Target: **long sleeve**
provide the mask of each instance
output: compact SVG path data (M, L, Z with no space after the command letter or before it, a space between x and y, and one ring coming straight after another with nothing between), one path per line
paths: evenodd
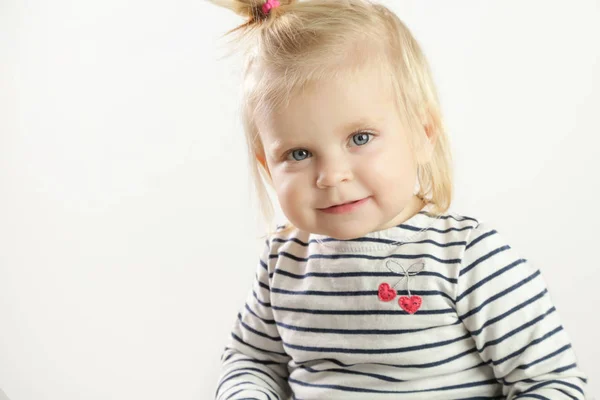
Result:
M287 381L288 373L287 364L290 359L284 350L273 315L270 302L270 291L268 267L270 248L268 240L257 268L257 272L252 289L249 294L245 305L241 310L234 324L229 341L222 356L222 363L221 372L215 396L217 400L249 399L284 400L288 398L290 391Z
M576 357L568 336L561 324L558 312L553 305L544 280L538 269L533 267L528 261L519 257L497 232L485 224L480 224L472 230L466 245L459 274L456 295L456 306L459 317L470 332L483 361L492 367L496 378L502 384L504 396L508 399L533 398L538 399L586 399L586 375L577 367Z

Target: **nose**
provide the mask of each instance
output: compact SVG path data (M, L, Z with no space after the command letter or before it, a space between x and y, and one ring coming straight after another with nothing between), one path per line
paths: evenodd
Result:
M316 184L318 188L323 189L336 186L343 182L349 181L353 179L353 175L351 166L343 156L326 160L321 159Z

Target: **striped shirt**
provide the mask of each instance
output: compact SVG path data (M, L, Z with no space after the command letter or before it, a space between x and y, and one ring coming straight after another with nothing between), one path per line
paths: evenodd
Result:
M370 233L361 238L340 241L296 230L280 230L267 239L258 267L254 283L245 304L241 309L222 357L222 369L216 392L217 399L490 399L584 399L587 379L576 363L576 356L539 270L517 254L492 227L475 219L450 213L434 219L427 207L399 226ZM383 282L398 291L391 301L380 300L379 287ZM411 314L404 307L409 295L421 298L420 308ZM395 242L410 238L409 242L399 246Z

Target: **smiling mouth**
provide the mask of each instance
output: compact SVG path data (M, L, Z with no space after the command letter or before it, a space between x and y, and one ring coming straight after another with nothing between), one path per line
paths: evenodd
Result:
M324 208L323 209L331 208L333 207L337 207L350 204L357 203L355 202L360 201L360 199L358 200L350 201L343 203L335 204L335 205Z
M320 208L319 210L327 213L338 214L351 212L355 210L367 201L369 197L365 197L365 198L336 205L325 208Z

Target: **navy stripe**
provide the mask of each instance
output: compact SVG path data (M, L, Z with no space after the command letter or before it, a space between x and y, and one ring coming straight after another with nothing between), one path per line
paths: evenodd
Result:
M267 271L268 271L268 268L266 262L261 259L259 259L259 263L261 267Z
M494 366L502 364L504 362L521 354L531 347L542 342L548 338L552 336L563 329L563 327L559 326L541 337L530 342L525 346L518 350L498 360L494 361L492 359L492 363Z
M440 366L456 360L468 355L476 352L476 347L471 348L456 355L440 360L426 363L418 364L398 364L376 363L369 363L375 365L382 365L395 368L407 369L410 368L426 369ZM347 364L335 359L320 359L320 361L328 361L340 366L345 367L352 367L358 365L365 365L362 363L358 364ZM313 362L316 360L313 359L305 361L299 361L295 362L298 366L309 362Z
M577 400L579 400L576 397L568 393L565 390L557 388L555 389L562 393L566 396L570 398L570 399Z
M247 330L257 335L264 337L273 341L280 342L282 338L278 337L275 337L268 335L253 328L246 324L242 319L242 318L241 314L238 314L238 318L242 326Z
M229 395L225 398L225 400L229 400L230 399L237 394L238 394L245 391L249 391L253 392L257 391L264 394L267 398L267 400L272 400L271 396L266 392L265 391L260 389L261 388L255 389L255 383L250 381L242 381L226 390L225 393L229 390L245 384L252 385L251 387L243 388ZM256 398L246 398L248 397L241 399L242 400L251 400ZM275 394L276 395L275 399L280 400L281 400L280 397ZM255 399L258 400L263 400L261 399Z
M301 240L294 237L290 238L273 238L272 242L281 243L294 242L304 247L309 247L307 246L311 243L315 243L317 241L313 239L308 242L305 242Z
M439 391L445 391L457 389L488 385L493 384L497 384L496 380L492 379L478 382L473 382L443 387L417 390L400 391L380 390L361 388L340 385L320 384L310 384L293 378L289 378L289 381L296 384L308 387L333 389L343 391L369 393L392 394L398 394L421 393Z
M360 259L375 260L398 259L416 259L429 258L443 264L461 264L461 259L441 259L430 254L393 254L385 256L374 256L366 254L347 254L343 253L329 254L320 254L318 253L309 255L307 258L294 255L285 251L281 251L276 254L270 254L268 259L277 259L280 257L285 257L298 262L307 262L312 259Z
M343 329L323 328L303 327L286 324L279 322L275 323L279 326L286 329L304 332L335 334L367 335L394 335L403 334L426 331L433 329L460 324L463 322L458 320L453 323L448 325L428 327L429 328L407 329L391 329L387 330L379 329Z
M223 380L219 386L219 389L225 383L231 379L233 374L239 372L245 372L250 375L254 377L262 380L272 389L274 389L272 385L267 381L256 375L250 372L255 372L259 374L263 375L267 377L271 380L276 383L276 380L269 374L265 371L261 369L252 367L242 367L240 368L236 368L229 371L223 376Z
M350 375L354 375L365 376L384 381L389 382L394 382L398 383L402 382L406 382L406 380L397 379L384 375L359 371L356 371L339 368L331 368L322 370L318 370L310 367L304 366L299 367L311 373L331 373L331 372Z
M265 307L271 307L271 303L267 302L265 302L259 299L255 291L253 289L252 291L253 295L259 304Z
M459 277L468 272L475 267L495 255L502 252L510 249L510 246L506 245L503 246L498 248L490 252L483 256L482 256L460 271L459 276Z
M497 231L495 230L493 230L481 235L475 239L470 243L466 246L466 250L470 249L473 246L478 243L482 240L497 233Z
M398 243L398 241L393 239L376 238L366 237L355 238L355 239L342 240L331 238L320 239L318 242L316 239L311 239L307 242L306 242L294 237L289 238L274 238L272 242L283 243L293 242L303 247L307 247L311 244L319 244L319 242L326 243L334 242L339 243L369 243L392 244ZM404 246L423 244L431 244L441 248L445 248L455 246L465 246L467 241L460 241L445 243L441 243L431 239L424 239L426 240L406 242Z
M276 396L277 394L274 389L269 383L259 376L254 374L250 372L242 372L235 374L231 375L231 372L235 372L239 370L231 370L221 382L217 389L217 393L219 392L224 384L231 379L242 376L248 375L256 379L263 381L263 382L270 387L263 387L262 389L268 390ZM243 384L251 384L253 388L257 384L250 381L243 381L236 384L226 389L223 394L230 390ZM268 374L261 370L257 369L252 369L263 374L272 379ZM238 371L242 371L246 369L241 369Z
M548 380L540 383L529 388L522 393L527 393L533 391L537 389L554 383L563 385L571 388L575 390L576 390L582 394L584 394L583 390L580 387L570 383L559 380Z
M241 353L237 352L237 353L231 355L236 355L239 357L232 361L232 364L240 362L246 362L263 365L268 365L281 366L285 368L286 363L282 363L270 360L263 360L252 358L246 356ZM277 376L283 380L287 379L287 377L283 377L278 374L275 375ZM272 368L271 371L275 371Z
M271 292L289 295L301 295L328 296L339 297L372 296L378 296L378 290L362 291L329 291L311 290L297 291L275 288L271 288ZM411 294L423 296L441 296L453 301L455 300L449 295L444 292L435 290L411 290ZM400 290L396 292L399 295L408 295L408 290Z
M517 289L532 280L540 274L540 270L538 270L532 274L528 277L521 281L489 298L477 307L459 317L460 319L464 319L469 317L478 312L482 309L488 304L496 300Z
M543 314L528 322L516 328L504 335L499 338L486 342L480 349L479 347L477 351L482 352L486 347L490 346L495 345L520 332L529 327L534 325L556 310L555 307L553 307L547 311Z
M283 346L297 350L313 352L330 353L357 354L391 354L408 352L428 349L443 346L467 339L470 339L470 334L468 334L456 338L427 344L410 346L398 348L363 349L351 348L346 348L306 346L297 345L283 342Z
M303 274L297 274L277 268L271 273L270 278L273 274L277 274L296 279L305 279L310 277L327 278L339 278L362 277L398 277L398 273L388 272L310 272ZM419 273L419 277L424 276L431 276L440 278L450 283L457 284L457 279L447 277L439 273L430 271L423 271Z
M271 290L269 286L269 285L266 284L259 280L257 276L256 281L258 282L259 286L268 291L270 291Z
M268 388L264 388L260 387L256 388L256 383L249 381L243 381L239 383L227 389L227 390L231 390L231 389L241 385L246 384L251 385L250 387L244 388L237 391L233 394L227 396L226 399L227 400L231 399L233 395L246 391L254 392L258 392L264 394L267 400L281 400L281 397L276 393ZM262 399L245 397L240 400L264 400ZM276 397L270 397L269 392L275 396Z
M228 396L226 400L227 400L236 395L237 394L238 394L244 391L245 390L247 389L241 389L237 391Z
M257 347L246 342L242 339L232 332L231 335L235 340L244 345L251 348L261 352L266 353L273 354L285 357L289 357L287 353L278 352L264 349Z
M551 353L530 363L518 366L517 368L521 369L525 369L529 368L534 365L553 357L571 348L571 344L568 344Z
M519 259L497 271L478 282L467 289L460 295L456 298L456 302L458 302L467 295L488 282L517 266L526 262L526 259Z
M439 219L444 220L450 219L451 218L458 222L468 221L472 221L476 223L477 224L479 224L479 221L477 219L466 216L458 215L458 219L454 214L448 214L446 215L439 216L439 218ZM435 215L424 211L420 211L419 214L422 214L427 216L430 218L438 218L438 216Z
M471 330L471 334L475 336L479 335L485 328L505 318L517 311L538 300L544 296L549 290L545 289L543 291L522 303L514 307L502 314L496 317L486 321L479 329L472 331Z
M409 225L402 224L397 226L401 228L412 231L418 232L423 230L423 232L431 231L434 232L441 233L456 232L460 232L465 230L469 230L475 228L472 226L468 226L460 228L453 227L445 229L438 229L431 227L428 228L424 230L420 227L417 227Z
M560 373L577 367L577 363L572 363L572 364L562 367L556 369L550 372L553 374L558 373Z
M411 315L404 310L380 310L376 309L374 310L340 310L318 309L294 308L278 306L270 306L274 310L295 312L319 315ZM423 315L442 314L455 313L455 309L449 308L448 309L430 310L419 310L412 315Z
M275 324L275 320L271 319L266 319L259 316L256 312L251 309L247 303L245 305L246 310L248 310L251 314L265 323L270 324Z

